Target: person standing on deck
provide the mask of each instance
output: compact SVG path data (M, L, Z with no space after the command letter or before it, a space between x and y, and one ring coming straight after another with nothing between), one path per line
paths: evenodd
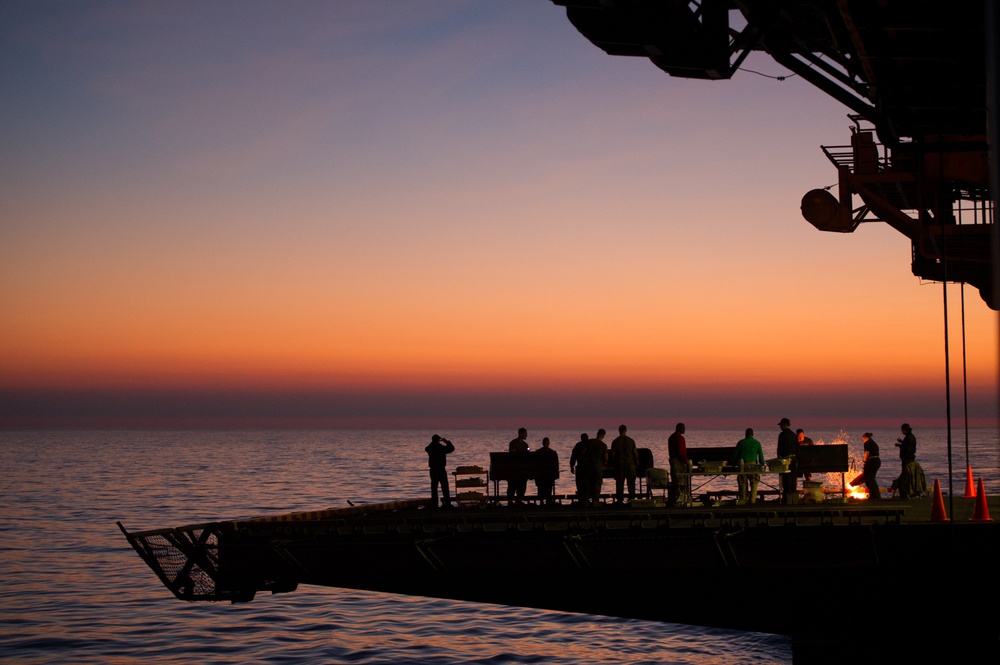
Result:
M790 420L783 417L779 423L780 430L777 445L777 457L782 458L790 458L791 460L789 472L780 474L782 491L782 501L786 504L798 504L798 496L796 472L794 468L798 442L796 434L790 429Z
M627 481L629 492L629 499L630 503L634 500L637 468L638 464L638 454L635 442L632 438L626 435L627 427L623 423L619 428L619 436L611 442L610 457L616 483L616 493L615 504L623 505L624 486Z
M896 445L899 449L899 455L901 463L901 474L892 487L899 490L901 498L905 500L912 496L918 496L926 490L926 479L922 469L916 461L916 439L909 424L904 422L901 426L902 437L898 439Z
M814 445L814 441L810 438L806 436L803 429L797 429L796 432L798 442L798 446L809 446ZM806 473L802 475L806 481L811 481L812 473Z
M550 440L547 436L542 439L542 447L536 450L534 453L544 460L546 469L551 469L551 472L545 471L539 473L535 478L535 482L540 503L549 505L553 503L553 493L555 481L558 476L558 453L550 447Z
M428 455L428 459L431 484L431 498L434 509L438 506L438 485L441 486L443 500L442 507L450 507L451 503L448 478L446 468L446 455L456 450L450 441L434 434L430 443L425 447L425 451Z
M571 453L570 462L570 472L574 475L578 506L583 507L586 501L586 482L580 469L580 463L584 455L589 437L588 433L582 433L580 439L574 447Z
M686 472L688 468L688 460L685 436L686 428L684 423L678 423L668 439L668 455L670 471L670 479L668 489L668 505L672 506L676 504L680 495L680 474ZM686 495L687 488L683 488Z
M871 432L867 432L862 435L864 456L863 459L863 471L864 481L868 491L868 500L877 500L881 498L880 489L878 485L876 476L881 464L879 453L879 446L874 440Z
M587 439L581 458L577 466L577 474L583 484L582 501L583 506L599 507L604 469L608 460L608 445L602 440L607 432L603 429L599 429L594 439Z
M508 505L516 499L519 503L523 498L526 492L527 484L527 479L524 478L516 480L508 480L507 493ZM512 453L520 454L529 452L530 448L526 441L528 432L524 427L518 429L518 436L514 439L510 441L508 451Z
M745 438L738 442L731 462L737 466L741 460L746 465L753 464L764 465L765 459L760 442L753 437L753 429L748 427L745 431ZM757 498L757 490L761 474L742 473L737 476L740 503L755 503Z
M901 426L901 432L904 436L897 439L897 443L893 444L899 449L899 455L901 462L901 471L905 472L907 465L915 461L916 446L917 444L916 439L909 424L904 422Z

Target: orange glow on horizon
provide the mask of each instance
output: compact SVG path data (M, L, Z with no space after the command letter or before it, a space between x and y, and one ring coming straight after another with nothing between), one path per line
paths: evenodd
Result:
M862 333L866 328L820 321L787 331L778 316L761 316L748 323L705 310L700 317L673 319L661 309L636 304L622 317L546 313L544 306L524 300L525 316L497 315L480 305L459 317L420 316L414 311L389 309L378 318L358 313L333 316L330 310L295 302L241 299L220 300L218 306L161 303L156 307L84 306L83 302L45 310L17 302L9 311L16 324L0 332L2 383L8 386L109 385L231 385L274 384L307 387L353 383L360 386L473 384L512 387L524 382L555 386L598 380L614 386L645 388L668 384L819 387L908 384L935 385L942 379L943 353L936 329L926 326L883 338ZM995 387L999 362L995 313L971 312L969 379L971 385ZM960 349L954 349L952 369L960 358Z
M911 398L930 416L944 381L942 287L912 277L910 241L884 223L864 223L852 234L820 234L801 217L801 195L838 177L818 146L850 142L849 110L798 76L781 81L744 76L716 84L676 77L595 50L551 3L448 4L432 26L424 10L327 3L275 31L271 16L250 8L226 40L204 27L198 3L168 22L137 20L138 14L83 3L66 16L26 8L11 59L7 131L0 144L10 163L0 201L0 312L0 386L28 412L44 390L183 391L264 395L315 393L321 418L324 398L336 392L347 418L384 394L404 392L413 413L430 406L462 419L496 397L512 410L567 395L553 419L615 399L614 407L654 410L667 399L719 412L718 400L799 404L833 413L885 399L903 411ZM994 415L1000 366L999 319L967 288L969 383L984 419ZM952 308L952 382L961 381L958 308ZM773 71L781 66L756 51L745 64ZM490 58L469 58L469 44L491 44ZM449 410L469 393L468 414Z

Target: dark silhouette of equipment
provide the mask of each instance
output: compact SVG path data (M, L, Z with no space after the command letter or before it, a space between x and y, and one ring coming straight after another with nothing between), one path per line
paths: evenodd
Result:
M992 3L981 0L957 0L945 5L905 0L648 0L552 0L565 8L572 25L607 54L644 57L671 76L714 80L731 78L752 51L765 52L781 65L848 107L855 123L849 146L823 146L824 152L837 170L839 197L819 188L806 194L801 203L802 215L819 230L850 233L862 222L885 222L911 240L913 274L923 279L968 283L976 287L991 309L1000 309L1000 239L993 215L998 187L988 165L998 157L987 134L996 130L999 99L994 86L998 14Z

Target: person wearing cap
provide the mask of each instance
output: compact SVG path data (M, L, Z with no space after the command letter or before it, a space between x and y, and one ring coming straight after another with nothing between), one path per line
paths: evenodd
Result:
M901 426L902 437L898 438L894 445L899 449L899 455L901 463L901 473L893 485L893 489L898 489L902 499L907 499L911 496L918 496L923 493L926 483L922 469L916 462L916 439L909 424L904 422Z
M871 432L866 432L862 435L863 443L863 471L864 481L868 491L868 496L869 500L877 500L881 498L881 493L877 481L876 476L881 464L879 454L879 446L875 441Z
M899 454L902 470L905 471L907 465L915 461L916 446L917 444L916 439L909 424L904 422L901 426L901 432L904 436L897 439L896 447L899 448Z
M790 426L790 419L782 418L778 424L781 429L777 444L777 457L790 459L791 463L788 472L779 475L782 489L782 502L786 504L798 504L798 496L796 472L794 468L798 444L797 436Z
M438 485L440 485L442 494L442 507L451 507L451 502L446 465L446 455L455 451L454 444L434 433L430 443L424 448L428 456L431 484L431 498L434 509L438 506Z

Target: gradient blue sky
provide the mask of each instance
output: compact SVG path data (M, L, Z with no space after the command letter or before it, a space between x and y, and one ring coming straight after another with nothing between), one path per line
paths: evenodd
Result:
M942 288L911 276L908 240L882 224L865 224L852 235L818 233L798 213L804 192L836 183L836 172L819 147L849 143L848 110L796 77L779 80L744 71L727 82L672 79L645 60L607 56L576 32L560 8L544 0L269 2L7 2L0 3L0 404L0 426L241 424L344 425L453 423L495 425L602 422L722 424L761 415L832 427L860 421L942 423L945 414ZM998 317L969 289L966 294L970 410L978 425L997 423ZM953 374L961 390L959 289L951 287ZM773 76L788 74L765 56L754 56L744 68Z

